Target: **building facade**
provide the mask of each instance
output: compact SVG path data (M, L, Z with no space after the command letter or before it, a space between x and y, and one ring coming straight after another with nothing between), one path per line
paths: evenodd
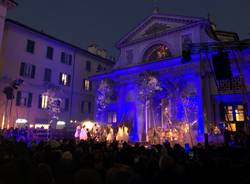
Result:
M236 33L216 30L214 23L207 19L203 18L162 14L156 12L143 21L117 43L117 47L120 51L120 57L111 71L92 76L92 80L95 80L94 90L96 91L95 102L95 117L97 121L116 124L127 124L130 129L130 140L141 141L146 140L151 129L162 128L167 128L182 127L182 125L187 124L189 129L194 129L192 136L193 141L204 141L205 136L208 136L211 127L217 127L224 126L231 131L238 131L242 130L248 117L249 95L249 58L250 54L248 44L240 50L232 45L232 43L240 43L239 39ZM224 42L232 46L223 47ZM103 101L103 97L110 98L110 100ZM113 96L108 93L113 90Z
M58 120L66 122L79 121L86 119L93 119L93 110L94 98L91 81L87 77L101 71L110 69L113 66L114 62L108 59L58 39L29 27L13 20L1 18L2 32L0 80L1 92L9 86L13 86L13 81L21 81L21 85L16 85L17 89L13 88L13 99L7 100L5 93L1 93L0 98L1 103L0 108L1 117L5 119L5 123L1 122L3 127L10 126L14 126L17 121L26 121L30 124L46 124L51 120L51 115L48 109L50 96L53 94L54 99L61 99L57 102L60 112L58 115ZM7 3L15 3L12 1L1 1L1 9L7 10Z

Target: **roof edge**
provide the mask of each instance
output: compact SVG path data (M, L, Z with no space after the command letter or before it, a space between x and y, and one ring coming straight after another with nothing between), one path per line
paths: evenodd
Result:
M79 50L85 54L90 57L92 57L98 60L107 64L114 65L115 63L115 62L109 59L101 57L101 56L94 54L78 46L74 45L70 43L55 37L46 33L39 31L38 30L26 25L15 20L7 18L6 21L7 22L14 24L35 33L40 34L40 35L56 41L73 48Z
M188 16L178 15L170 14L158 13L156 14L152 14L143 19L142 21L135 26L120 39L116 42L116 48L120 49L123 41L127 39L138 31L146 22L155 17L167 17L172 18L181 19L185 20L184 19L188 20L188 19L195 22L198 21L203 21L207 19L200 17Z

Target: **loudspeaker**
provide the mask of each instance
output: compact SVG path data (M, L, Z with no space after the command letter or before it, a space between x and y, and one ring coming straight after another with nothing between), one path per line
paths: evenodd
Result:
M232 77L232 75L230 63L227 52L217 52L219 53L215 54L212 56L213 66L217 81L218 80L222 80L231 79Z

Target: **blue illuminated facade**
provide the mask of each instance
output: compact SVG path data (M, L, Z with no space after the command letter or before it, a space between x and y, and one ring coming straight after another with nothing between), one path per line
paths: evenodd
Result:
M109 112L115 112L117 118L114 124L118 125L122 123L128 124L130 131L130 139L133 141L145 141L144 135L147 130L153 127L165 127L170 124L179 124L187 121L195 130L194 134L197 142L204 142L204 135L209 133L210 124L218 124L225 120L225 112L221 109L234 104L234 115L232 115L242 122L242 115L239 108L243 104L242 99L242 90L239 88L231 89L224 87L231 81L218 81L215 77L212 61L213 56L216 52L207 52L192 54L190 61L183 63L181 54L186 44L208 42L234 41L238 39L237 34L229 32L217 31L209 20L200 18L161 14L156 13L150 16L124 37L117 43L117 47L120 51L120 57L111 71L103 73L99 75L91 76L94 83L94 89L97 91L101 81L107 79L113 80L115 84L113 88L116 98L109 103L106 110L100 113L96 104L95 110L96 120L103 123L109 123ZM140 89L139 91L140 74L146 72L153 72L157 73L157 79L163 89L157 93L151 101L149 110L145 110L145 104L139 98ZM249 50L246 49L240 52L242 62L240 67L246 65L242 71L246 83L250 85L249 70ZM235 63L235 52L229 51L229 56L232 75L232 84L236 85L242 82L238 80L240 74L238 68ZM98 93L95 94L97 99Z

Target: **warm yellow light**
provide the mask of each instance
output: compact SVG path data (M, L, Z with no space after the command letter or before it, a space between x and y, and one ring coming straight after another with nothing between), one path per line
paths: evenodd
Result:
M225 109L226 107L226 112L225 117L226 121L233 121L234 120L233 115L233 110L232 106L226 106Z
M86 91L89 91L90 89L90 81L88 80L84 80L84 87Z
M228 128L227 126L228 131L236 132L236 124L234 123L228 123Z
M63 73L62 76L62 80L61 78L63 85L67 85L67 75Z
M95 123L91 121L84 121L82 124L82 126L89 130L92 130L93 126L94 128Z
M45 129L49 129L49 125L47 124L35 124L35 128L42 128L43 127Z
M236 106L235 112L236 114L236 121L244 121L245 120L244 115L244 106L243 105L240 105Z
M3 129L4 128L5 120L5 111L3 114L2 120L2 124L1 128Z
M46 95L42 95L42 109L43 109L47 108L48 104L48 96Z
M115 123L117 122L117 115L118 114L114 113L112 118L112 122Z

